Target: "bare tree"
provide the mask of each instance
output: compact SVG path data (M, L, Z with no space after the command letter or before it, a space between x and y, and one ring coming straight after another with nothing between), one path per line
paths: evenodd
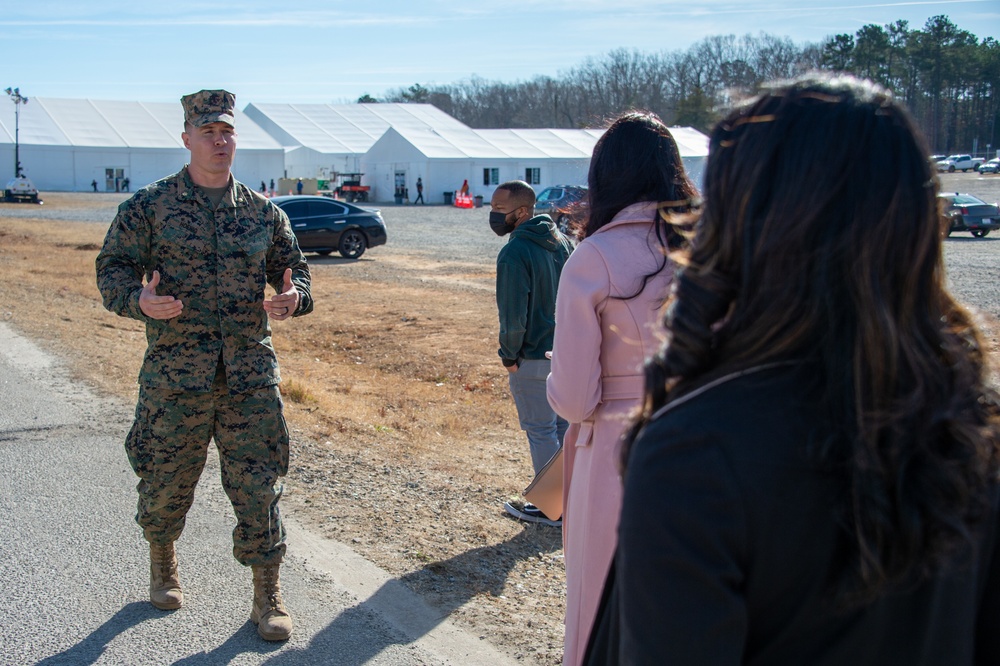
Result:
M796 45L788 38L767 34L710 36L684 50L649 53L623 48L589 58L555 77L540 76L522 82L489 81L477 76L448 85L417 84L385 92L384 101L431 103L474 128L552 127L599 127L628 109L644 109L656 113L668 124L685 124L707 130L727 107L758 91L765 83L821 69L852 73L870 79L890 89L907 105L937 150L972 150L973 144L997 146L996 124L1000 116L1000 43L991 36L979 42L970 32L957 28L945 15L930 18L922 29L912 30L906 21L864 26L854 34L838 34L819 44ZM379 101L367 94L358 101L370 103Z

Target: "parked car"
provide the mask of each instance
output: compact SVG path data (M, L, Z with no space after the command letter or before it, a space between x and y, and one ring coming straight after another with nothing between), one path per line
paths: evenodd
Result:
M386 244L387 235L384 221L378 209L366 208L350 203L319 196L305 195L274 196L271 200L287 214L301 250L326 256L337 250L344 258L355 259L361 256L367 248Z
M936 167L938 171L954 172L957 170L967 171L970 169L977 170L984 160L981 158L975 158L967 154L958 154L950 156L943 160L937 162Z
M974 196L962 193L943 193L938 196L944 202L943 213L948 219L950 224L946 234L950 236L953 231L968 231L975 237L981 238L986 236L993 230L1000 228L1000 208L995 204L989 204Z
M1000 169L1000 158L993 158L979 167L979 172L982 174L996 174Z
M563 233L568 230L570 222L581 212L586 203L588 187L572 185L558 185L546 188L539 193L536 199L535 210L536 214L548 214Z

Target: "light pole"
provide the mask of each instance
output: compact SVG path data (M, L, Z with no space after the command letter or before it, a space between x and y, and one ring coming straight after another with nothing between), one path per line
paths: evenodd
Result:
M21 164L19 160L19 108L22 103L27 105L29 98L21 95L18 88L11 88L9 87L4 90L11 98L15 105L15 178L20 178L22 174Z

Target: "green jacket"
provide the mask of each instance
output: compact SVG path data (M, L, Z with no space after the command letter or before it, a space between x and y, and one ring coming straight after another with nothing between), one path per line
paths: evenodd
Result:
M178 173L143 188L121 204L96 261L97 282L106 308L116 314L145 322L148 344L138 382L147 387L204 392L210 391L221 358L225 366L228 388L237 392L280 383L278 364L271 341L271 331L264 307L266 283L281 291L284 269L292 268L292 280L301 297L295 317L313 311L309 270L284 212L265 198L231 177L229 188L214 211L205 194L192 183L186 167ZM144 276L149 281L155 269L161 277L156 294L178 297L185 307L178 317L168 320L149 319L141 311L138 304Z
M506 366L514 365L521 359L537 360L545 358L544 353L551 350L555 325L555 301L561 271L572 250L572 246L566 237L558 231L548 215L539 215L524 222L515 228L506 244L498 254L496 291L500 328L498 353Z

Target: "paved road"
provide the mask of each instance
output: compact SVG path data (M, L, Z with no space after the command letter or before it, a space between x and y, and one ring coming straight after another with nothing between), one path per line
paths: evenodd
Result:
M260 640L248 618L252 591L250 573L232 559L230 533L235 521L218 479L218 461L213 455L199 486L197 498L178 548L186 606L175 612L158 611L147 603L148 563L146 546L134 521L135 480L120 444L130 418L128 406L97 398L66 375L58 363L0 322L0 496L0 577L5 607L0 626L0 664L214 665L219 664L309 665L314 664L499 664L512 663L484 640L460 630L384 572L359 557L344 545L314 536L292 521L289 525L289 552L282 570L285 596L297 627L291 640L281 645Z

